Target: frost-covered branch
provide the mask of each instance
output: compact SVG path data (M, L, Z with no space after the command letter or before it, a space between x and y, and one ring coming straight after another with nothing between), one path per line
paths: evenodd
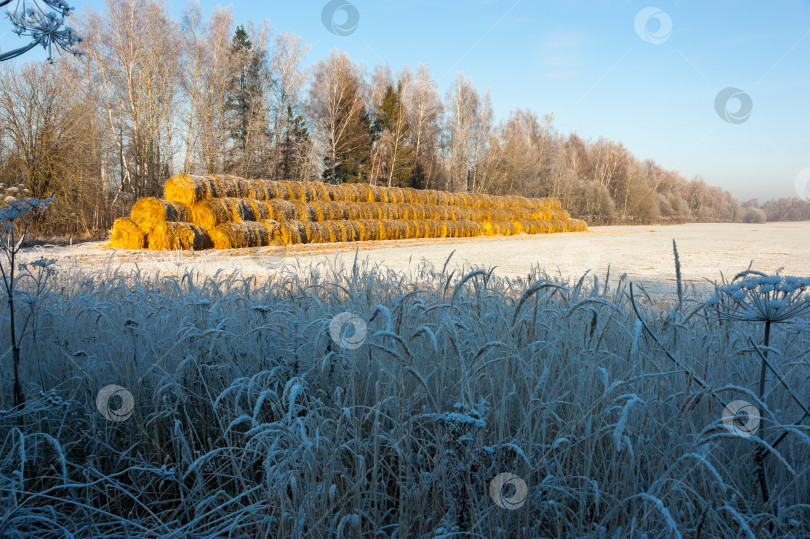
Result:
M8 11L8 16L13 27L12 31L20 37L28 37L32 40L25 46L0 54L0 62L10 60L24 54L40 44L48 53L48 60L53 62L53 48L77 55L82 54L76 47L83 39L69 26L65 22L74 8L67 4L66 0L7 0L0 3L0 7L10 4L14 4L14 9Z

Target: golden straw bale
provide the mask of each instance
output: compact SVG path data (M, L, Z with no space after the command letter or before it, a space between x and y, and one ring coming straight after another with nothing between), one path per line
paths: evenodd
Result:
M328 219L330 215L331 208L327 206L330 202L321 200L315 200L308 202L310 219L308 220L315 221L322 221Z
M383 220L372 220L364 223L366 227L366 233L368 239L374 239L383 240L388 239L385 226Z
M191 221L202 226L207 229L211 229L220 224L230 222L234 219L230 208L225 199L216 198L218 199L208 199L196 202L191 206L192 216Z
M310 222L305 224L307 231L307 243L328 243L330 240L328 226L324 220L320 222Z
M567 221L569 226L569 230L573 232L579 232L588 230L586 222L584 220L576 219L568 219Z
M346 241L352 242L356 241L360 241L361 237L361 232L359 224L359 221L343 221L346 234Z
M296 201L306 202L307 198L307 194L303 184L297 181L289 181L288 183L293 193L293 196Z
M265 181L256 179L244 180L250 184L249 191L253 194L249 198L257 200L265 201L271 198L270 194L267 189Z
M375 202L372 202L368 204L370 210L370 214L369 218L377 220L382 218L384 209L387 204Z
M241 223L225 223L217 226L208 232L212 243L215 249L221 249L255 247L271 245L273 239L271 229L263 222L246 221Z
M424 204L426 201L424 195L423 196L424 191L410 187L401 188L403 192L403 196L406 201L415 204Z
M428 237L428 230L425 219L418 219L413 222L416 226L415 238L424 238Z
M273 218L272 209L268 206L267 201L263 200L259 200L247 199L246 201L249 205L256 221L272 219Z
M297 236L297 243L306 243L307 238L306 231L306 223L301 221L291 221L290 225L296 228Z
M149 248L155 250L200 250L210 248L212 243L208 233L202 226L193 223L177 222L165 222L163 223L158 223L150 232L147 239Z
M134 249L143 249L146 245L146 238L144 233L135 221L125 217L116 219L112 226L110 241L107 246L111 248Z
M388 196L389 203L393 203L400 204L404 203L404 195L401 190L395 187L386 188Z
M388 193L386 189L380 186L372 185L372 189L374 193L374 201L380 203L384 204L389 202L388 197Z
M235 184L238 198L256 199L264 197L263 190L261 186L257 192L257 182L243 178L230 175L225 175Z
M343 241L343 236L344 232L342 228L338 223L343 221L327 221L323 224L325 224L328 231L329 237L329 242L338 242Z
M142 231L146 234L158 223L168 221L191 221L191 209L187 204L180 202L158 199L154 197L145 197L138 200L134 205L131 211L131 219L138 224Z
M315 181L311 182L306 182L314 194L313 198L310 200L321 201L326 201L331 200L331 190L327 189L327 185L320 181Z
M358 193L355 184L345 183L339 186L340 188L342 199L347 202L358 203L359 199Z
M226 176L209 174L205 176L205 178L208 184L209 198L232 197L238 197L238 189L236 184L225 177Z
M359 183L355 184L355 188L358 194L358 202L375 202L375 198L374 191L370 185L365 183Z
M342 220L340 221L334 221L335 225L339 228L336 230L336 240L340 242L346 242L350 240L348 240L347 223L351 221ZM339 237L338 235L338 231L339 229Z
M261 183L267 196L264 200L268 201L276 198L280 198L279 187L277 182L273 180L253 180L256 182ZM258 194L258 188L257 191Z
M371 225L372 220L359 220L355 221L346 221L355 224L355 232L356 234L355 241L367 241L371 239L380 239L374 236Z
M304 197L303 201L308 202L320 199L320 196L314 185L315 182L304 181L306 182L297 182L301 187L303 189Z
M328 202L329 213L330 215L329 220L347 219L347 211L343 203L339 202Z
M441 232L441 228L440 224L437 220L433 219L427 219L424 221L425 227L425 237L430 238L437 238Z
M391 221L392 237L395 239L402 239L407 238L408 229L407 225L407 221L401 220L395 220Z
M196 176L184 174L178 174L168 179L164 186L164 197L165 199L190 205L197 201L206 199L211 197L210 192L210 180L203 176Z
M332 194L332 200L339 202L345 202L347 199L346 189L343 186L343 184L333 185L329 184L328 188Z
M296 222L292 221L279 222L279 235L280 239L283 244L297 244L301 243L300 231Z
M358 194L355 188L354 184L348 183L344 183L339 186L341 192L342 200L355 203L358 202Z
M270 213L265 203L249 199L227 197L225 198L208 199L195 203L191 208L193 222L201 225L207 229L213 228L218 225L228 222L253 221L270 217Z
M423 204L422 208L424 212L425 219L430 219L432 220L441 219L438 207L432 204Z
M273 183L275 183L275 187L276 195L275 199L285 200L289 200L294 198L292 188L289 182L277 180Z
M359 204L355 202L346 202L341 205L343 206L346 218L350 220L355 219L359 219L360 217L361 208Z
M322 227L321 229L322 243L331 243L336 241L336 230L334 226L334 221L326 221L321 223Z
M358 210L358 214L357 219L368 219L372 218L372 214L373 210L369 203L365 202L361 202L356 204Z
M299 199L288 201L293 208L293 220L302 221L308 221L313 220L313 212L310 206L306 203L300 200Z
M560 209L554 209L549 211L551 215L550 218L556 220L566 220L570 219L570 215L566 210Z
M390 224L397 221L387 219L383 219L379 221L380 231L380 237L386 239L395 239L393 235L393 226Z
M296 210L294 204L289 200L284 200L279 199L268 201L268 205L272 210L273 218L277 221L282 222L294 219Z

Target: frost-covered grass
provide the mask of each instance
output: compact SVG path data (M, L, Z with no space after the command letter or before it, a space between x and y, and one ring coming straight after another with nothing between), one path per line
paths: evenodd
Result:
M664 309L636 289L638 308L660 345L641 326L631 307L627 280L603 275L567 284L536 271L530 280L498 278L483 271L450 272L424 264L407 275L377 267L347 267L326 263L271 279L188 275L157 278L136 273L58 273L40 299L23 302L21 316L34 304L22 346L23 410L12 410L9 354L2 356L0 412L0 535L333 537L344 536L526 536L713 537L810 535L810 440L801 403L810 403L810 334L801 323L773 326L769 359L791 391L771 377L765 399L757 399L761 360L747 337L759 344L763 327L727 320L687 297L683 305ZM765 503L753 470L754 454L765 443L757 436L737 436L723 425L723 406L738 399L758 407L770 449L765 462L770 497ZM517 475L529 486L525 504L514 510L500 508L489 495L489 481L504 471ZM127 388L135 400L132 416L121 422L106 420L95 403L99 390L111 383ZM367 337L358 348L340 346L330 335L330 321L347 310L368 325ZM7 335L7 312L0 323L0 336Z

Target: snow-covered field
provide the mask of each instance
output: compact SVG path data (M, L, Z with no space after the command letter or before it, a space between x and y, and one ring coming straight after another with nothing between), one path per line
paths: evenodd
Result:
M759 277L713 301L708 284L677 299L671 239L677 239L684 281L732 277L753 259L755 270L808 275L808 223L792 224L597 228L582 234L364 245L355 264L354 247L300 247L281 254L272 249L184 254L102 251L97 244L29 251L28 260L43 254L59 260L38 293L29 280L15 311L23 332L20 362L24 407L13 408L7 311L0 320L0 536L251 537L807 537L810 533L810 330L810 299L799 281ZM752 320L764 297L774 319L765 352L763 325ZM593 265L599 278L568 282L552 273L576 274ZM629 286L629 280L645 283L650 295Z
M590 232L501 238L494 237L434 240L411 240L353 243L341 245L298 245L285 251L279 248L266 248L188 253L163 253L144 251L113 251L103 248L104 242L85 243L70 247L38 249L28 255L32 257L45 256L58 259L61 265L93 270L110 266L128 269L136 265L145 272L157 270L164 274L179 274L191 269L207 276L218 272L265 276L285 266L310 266L337 261L350 264L358 248L360 258L399 271L406 271L424 259L440 268L455 250L448 268L474 267L495 268L494 275L525 278L536 265L549 274L578 277L589 268L603 275L609 266L614 277L626 273L629 279L645 285L651 292L672 293L675 278L672 245L673 238L678 242L684 281L707 289L706 280L719 280L721 271L728 277L747 268L752 261L755 269L771 274L782 267L785 274L810 275L810 222L758 224L691 224L671 226L620 226L592 227Z

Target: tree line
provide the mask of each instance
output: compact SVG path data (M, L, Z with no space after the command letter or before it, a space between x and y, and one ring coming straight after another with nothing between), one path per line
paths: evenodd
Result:
M786 212L742 206L728 192L633 155L621 142L600 138L594 141L556 130L552 116L518 108L501 121L494 121L489 91L483 93L461 72L442 94L426 63L393 72L389 65L362 66L337 49L310 67L305 67L309 48L296 33L276 32L266 23L237 24L230 8L217 8L206 18L197 4L190 3L177 21L162 0L107 0L104 11L86 11L77 17L83 56L62 56L53 64L38 62L3 67L0 91L0 187L10 197L22 190L34 197L53 196L58 200L43 226L60 235L103 235L116 217L126 214L136 198L161 195L163 181L174 173L227 173L250 178L362 182L380 185L558 198L572 214L593 224L751 220L753 209L781 217Z

